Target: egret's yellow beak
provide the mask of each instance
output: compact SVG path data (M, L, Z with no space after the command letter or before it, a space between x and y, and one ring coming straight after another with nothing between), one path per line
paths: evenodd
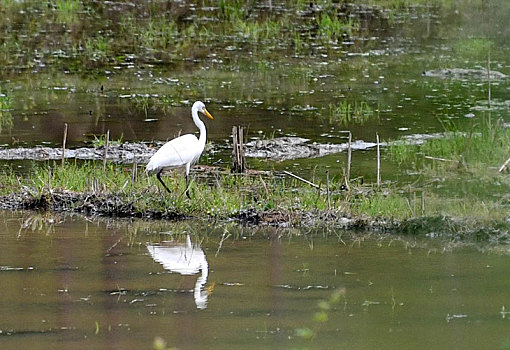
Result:
M212 115L208 112L206 108L205 109L204 107L203 112L208 118L213 119L214 119Z

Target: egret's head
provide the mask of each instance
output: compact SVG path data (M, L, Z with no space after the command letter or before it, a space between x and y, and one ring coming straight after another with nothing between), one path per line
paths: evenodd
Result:
M207 110L204 103L200 101L196 101L193 105L193 107L192 108L197 110L197 111L202 113L208 117L208 118L213 119L213 117Z

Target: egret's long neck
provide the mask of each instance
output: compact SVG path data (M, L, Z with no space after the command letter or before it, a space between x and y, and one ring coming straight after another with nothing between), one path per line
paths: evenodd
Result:
M195 124L198 128L200 132L199 142L204 145L205 145L206 141L206 128L204 123L199 118L197 109L193 108L192 109L192 117Z

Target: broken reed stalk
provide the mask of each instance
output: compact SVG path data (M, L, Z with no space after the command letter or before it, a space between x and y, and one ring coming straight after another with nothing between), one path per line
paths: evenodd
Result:
M421 196L421 211L422 217L425 213L425 196L424 192L426 191L422 191Z
M65 156L66 144L68 129L68 125L66 122L65 125L63 137L62 154L62 166L64 166L65 160Z
M417 211L417 198L416 191L413 191L413 210L415 214Z
M351 167L352 153L352 134L353 133L349 132L348 145L347 164L347 175L346 173L347 184L350 180Z
M413 211L413 209L410 202L409 198L405 198L406 202L406 204L407 204L412 217L416 216L415 215Z
M454 162L458 163L460 162L456 160L452 160L443 158L428 156L424 156L425 159L435 160L437 161L450 162Z
M347 177L345 171L345 169L341 169L343 170L344 179L344 183L346 191L350 191L350 187L349 182L350 182Z
M376 133L377 151L377 187L380 187L381 179L380 169L381 165L380 154L380 142L379 135L380 134Z
M103 164L103 170L106 171L106 164L107 156L109 145L109 136L110 132L111 131L107 130L105 142L105 148Z
M245 172L246 168L244 148L244 128L240 126L233 126L232 130L233 146L233 152L232 156L233 160L232 168L232 172L241 173Z
M136 182L137 176L137 164L135 161L132 166L131 176L131 180L133 184Z
M287 171L283 171L283 173L287 175L297 179L315 188L319 189L320 187L317 185L307 180L296 175L292 173Z
M502 173L507 169L510 164L510 158L508 158L499 169L499 172Z

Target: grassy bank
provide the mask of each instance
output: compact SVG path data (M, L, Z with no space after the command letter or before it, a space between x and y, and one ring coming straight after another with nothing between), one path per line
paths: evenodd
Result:
M501 119L492 117L489 113L484 116L472 120L470 124L461 128L454 121L444 125L445 131L445 137L428 140L422 145L393 144L390 149L390 156L398 163L399 167L409 169L409 171L418 174L417 185L439 197L455 197L458 205L480 207L473 211L475 217L482 211L492 211L494 206L500 206L509 213L510 201L510 178L506 172L499 172L500 168L510 155L510 130Z
M2 208L21 208L78 212L93 215L174 219L197 218L211 220L237 220L249 224L267 224L300 226L330 224L340 227L385 230L413 234L441 234L467 236L476 239L494 239L493 232L508 232L508 205L504 205L499 201L467 201L460 198L444 198L430 191L401 189L388 185L378 189L372 185L358 186L351 185L349 192L343 188L344 181L334 180L329 185L329 201L327 193L327 184L322 183L319 190L292 178L273 175L237 175L221 172L205 175L195 172L190 188L192 199L188 200L183 193L185 184L181 174L163 178L174 194L168 194L157 181L155 177L147 177L141 170L138 178L134 179L133 168L109 163L104 170L102 164L95 162L68 162L63 166L59 163L35 166L33 173L21 176L9 171L0 174L1 192L0 204Z

